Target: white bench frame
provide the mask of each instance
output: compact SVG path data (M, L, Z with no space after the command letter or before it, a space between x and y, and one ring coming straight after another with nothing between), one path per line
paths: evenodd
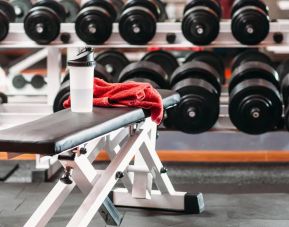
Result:
M195 195L184 192L176 192L157 154L155 149L157 126L149 117L143 122L125 127L98 138L72 150L64 152L60 155L75 153L75 158L71 160L60 160L61 164L64 168L72 168L71 177L74 183L70 184L66 184L61 181L58 182L27 222L24 227L45 226L53 216L76 185L86 197L68 224L69 227L84 226L88 225L109 196L116 206L121 206L170 210L188 213L201 213L204 209L203 197L201 193ZM95 159L99 154L101 149L106 149L111 161L105 170L96 170L92 164ZM120 178L124 186L123 188L114 188ZM86 147L87 154L79 154L80 147ZM158 189L159 190L152 190L153 179Z

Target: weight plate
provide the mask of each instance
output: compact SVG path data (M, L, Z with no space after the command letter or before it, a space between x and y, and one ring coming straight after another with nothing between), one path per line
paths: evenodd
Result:
M186 57L185 64L186 62L197 61L204 62L213 67L218 71L220 79L222 84L225 84L226 80L225 79L225 67L221 57L220 57L216 54L214 52L204 51L200 51L198 52L194 52L190 54Z
M10 3L13 5L16 18L15 22L17 23L21 23L23 22L25 17L29 11L32 7L32 4L30 0L12 0Z
M287 59L285 60L278 66L277 71L279 75L281 83L285 77L289 74L289 59Z
M50 0L40 0L35 3L33 7L39 7L37 6L47 7L53 10L57 15L60 18L61 22L64 22L66 17L66 11L63 5L61 5L58 1Z
M241 65L235 69L232 73L232 77L231 81L229 85L229 93L236 86L241 82L248 79L261 79L265 80L269 82L276 87L277 90L280 90L279 76L275 69L270 66L270 65L260 62L248 62L246 63Z
M8 103L8 99L7 95L1 92L0 93L0 102L1 104L6 103Z
M14 8L9 2L4 0L0 0L0 11L1 11L6 15L9 22L14 22L16 18L16 14L15 13Z
M193 7L204 6L209 8L215 12L218 16L220 19L222 15L222 8L219 1L217 0L191 0L186 6L184 10L184 14L189 10L193 8Z
M159 85L150 79L144 78L133 78L129 79L123 82L135 81L134 82L148 83L151 84L153 88L158 89L160 89Z
M99 7L90 6L92 7L87 7L81 10L76 19L75 24L75 28L77 36L83 41L88 44L95 45L103 44L104 42L108 40L112 33L112 26L113 22L112 18L109 13L105 10Z
M46 81L44 80L44 76L42 75L34 75L32 78L30 84L31 82L32 87L36 89L40 89L44 87L46 85Z
M221 90L221 86L220 81L218 74L218 72L212 67L206 63L202 62L189 62L182 65L178 68L175 71L172 75L170 79L170 85L173 86L180 81L189 78L202 79L206 81L212 85L217 89L220 94Z
M158 6L160 13L160 15L158 19L159 22L163 22L167 20L168 19L168 15L166 11L166 3L165 3L161 0L155 0L155 2Z
M123 53L113 50L109 50L98 54L95 59L96 62L102 65L106 68L106 71L112 75L114 83L115 82L117 82L119 75L124 68L128 65L130 64L130 62Z
M69 80L67 81L61 85L60 89L56 96L54 100L53 107L53 111L56 112L60 111L64 109L63 102L68 99L70 95L70 87Z
M183 18L182 23L182 30L183 34L187 40L196 45L208 45L211 43L218 37L220 28L220 19L217 14L213 11L206 7L195 7L186 12Z
M249 0L235 0L232 6L231 15L233 16L237 10L238 10L244 7L250 6L254 6L261 9L262 11L268 15L269 13L269 7L261 0L253 0L255 1Z
M169 52L161 50L156 51L149 52L140 60L143 61L147 61L155 63L163 68L164 71L166 71L167 75L170 77L173 73L179 66L179 64L175 56Z
M9 22L6 15L0 10L0 29L1 27L0 32L0 41L4 40L7 36L9 32Z
M21 89L25 87L27 83L27 82L23 75L17 75L12 79L12 83L13 87L15 87L17 89Z
M255 7L251 7L247 9L246 7L237 10L232 19L231 27L232 33L236 40L245 45L256 45L263 41L268 35L270 30L270 20L269 16L260 9Z
M177 83L172 89L176 91L181 94L181 100L177 107L175 108L173 116L169 116L169 118L174 117L169 121L174 123L175 128L187 133L201 133L206 131L212 128L215 124L218 118L219 114L219 96L218 92L211 84L204 80L200 79L187 78ZM167 114L171 115L172 111Z
M161 15L161 12L159 7L158 6L157 2L154 0L149 0L145 1L141 0L131 0L127 2L123 10L126 11L126 10L131 8L142 7L146 9L152 13L155 17L158 21Z
M29 38L33 40L39 44L45 45L48 44L53 41L59 36L60 30L60 24L61 22L59 17L55 12L55 11L47 7L39 6L37 7L33 7L29 12L25 18L24 21L24 26L25 32Z
M257 62L261 62L267 64L271 66L273 66L273 63L269 57L265 54L255 50L246 50L239 54L233 59L232 64L232 71L234 71L236 67L237 67L244 63L253 61Z
M284 113L285 111L284 122L285 126L288 132L289 130L289 107L288 106L286 107Z
M105 66L101 66L103 65L97 63L94 70L94 77L97 78L103 79L105 81L110 83L113 82L113 79L110 73L108 73L104 67ZM66 71L65 75L61 83L64 84L65 82L70 80L70 76L69 71Z
M127 42L131 44L138 45L142 45L146 44L150 41L152 40L155 35L156 31L156 22L157 22L156 18L153 13L147 9L142 7L131 7L133 8L129 8L123 12L120 18L119 23L119 31L122 38Z
M82 10L88 7L99 7L103 9L108 12L110 16L112 21L115 21L117 17L117 9L111 1L107 1L105 0L101 1L89 0L91 1L87 1L81 8Z
M75 22L75 20L80 10L80 6L79 5L75 0L61 0L60 3L65 9L66 15L66 16L65 22L71 23Z
M274 130L281 121L282 111L282 105L280 95L274 85L267 81L262 79L249 79L237 85L232 91L230 95L229 112L230 118L232 122L239 130L249 134L261 134L269 131Z
M167 76L164 70L158 65L154 63L145 61L141 61L141 62L132 63L125 67L119 76L119 77L118 81L121 82L126 81L133 78L144 78L149 79L155 82L159 87L163 89L168 87L167 84Z
M277 71L279 75L280 79L282 95L284 104L286 107L289 105L288 99L289 99L289 65L289 59L287 59L284 61L278 66ZM288 107L287 110L289 111Z

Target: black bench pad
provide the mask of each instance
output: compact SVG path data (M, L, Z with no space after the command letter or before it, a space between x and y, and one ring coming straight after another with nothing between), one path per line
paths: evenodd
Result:
M58 154L66 150L71 149L93 139L113 131L144 119L144 118L149 117L149 111L138 108L100 108L98 107L94 109L92 113L73 113L69 110L64 110L35 121L4 130L0 131L0 151L4 151L18 153L24 153L50 155ZM166 90L158 90L163 98L164 107L168 108L178 103L181 97L176 93Z

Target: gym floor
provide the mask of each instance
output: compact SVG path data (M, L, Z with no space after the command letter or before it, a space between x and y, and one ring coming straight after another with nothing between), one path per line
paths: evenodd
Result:
M199 215L186 215L167 212L126 208L119 208L120 212L124 214L124 218L121 226L126 227L144 226L157 227L169 226L184 227L192 227L196 226L209 227L243 226L258 227L276 226L281 227L289 226L289 164L200 164L183 164L181 168L179 164L166 163L169 170L169 174L177 190L193 192L203 192L206 206L206 211ZM29 183L30 180L27 174L32 163L27 162L21 164L20 168L4 183L0 183L0 226L5 227L22 226L27 220L54 185L54 182L48 183ZM65 226L84 198L77 188L73 192L51 221L48 226ZM101 227L106 226L98 214L94 219L90 226L97 226ZM100 168L105 166L105 163L98 164Z

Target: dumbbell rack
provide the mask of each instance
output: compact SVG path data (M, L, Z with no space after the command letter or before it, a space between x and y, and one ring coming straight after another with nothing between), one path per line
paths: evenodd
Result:
M61 24L61 36L49 45L43 46L37 44L28 38L24 31L23 24L18 23L10 24L10 32L6 39L0 43L0 48L47 48L47 64L48 72L47 77L48 91L47 98L40 98L43 104L19 104L15 103L5 104L0 107L0 114L1 118L0 122L5 122L9 121L9 126L19 124L36 119L48 114L52 113L52 106L54 98L58 91L60 86L61 72L61 49L66 48L71 51L86 46L77 36L75 32L74 23L69 23ZM187 41L184 37L181 30L181 23L176 22L157 23L157 32L155 38L147 45L138 46L126 43L120 36L118 32L118 24L114 24L112 37L103 45L93 46L96 50L100 49L111 48L125 49L123 48L136 49L153 47L162 48L191 48L195 46ZM266 39L260 45L251 47L268 48L272 50L280 48L284 51L289 49L289 20L279 20L270 23L270 33ZM231 33L231 25L230 20L222 20L220 27L220 33L218 38L209 46L205 48L237 48L248 47L241 44L235 40ZM241 133L237 133L230 123L227 112L227 102L228 96L224 94L221 101L222 102L220 120L213 131L224 132L231 134L233 131L236 135L237 140ZM58 165L54 166L55 162L48 159L37 156L36 167L50 170L48 177L53 175ZM63 43L61 37L63 34L71 36L68 43ZM173 146L167 143L165 150ZM184 133L176 132L172 132L182 135Z
M153 40L147 45L131 45L125 42L118 33L118 25L116 22L113 26L113 33L109 40L103 45L94 46L94 48L130 48L151 47L153 46L167 48L167 47L174 48L185 47L189 48L195 46L184 38L181 28L181 23L177 22L165 22L157 24L157 33ZM29 39L27 35L25 34L23 24L19 23L15 23L10 25L10 31L8 36L5 40L1 42L1 47L10 48L38 48L43 46L37 44L33 41ZM278 21L270 23L270 33L266 39L258 47L277 46L289 46L289 20L278 20ZM220 26L220 33L218 38L210 45L205 47L213 48L222 47L222 48L226 47L230 48L235 47L249 47L239 43L231 34L231 20L222 20ZM61 26L61 33L70 34L70 41L67 43L63 43L60 37L51 43L50 47L66 48L75 47L82 47L86 45L76 36L74 23L63 23ZM280 43L273 38L280 33L283 35L283 41ZM174 42L168 42L167 36L175 36Z

